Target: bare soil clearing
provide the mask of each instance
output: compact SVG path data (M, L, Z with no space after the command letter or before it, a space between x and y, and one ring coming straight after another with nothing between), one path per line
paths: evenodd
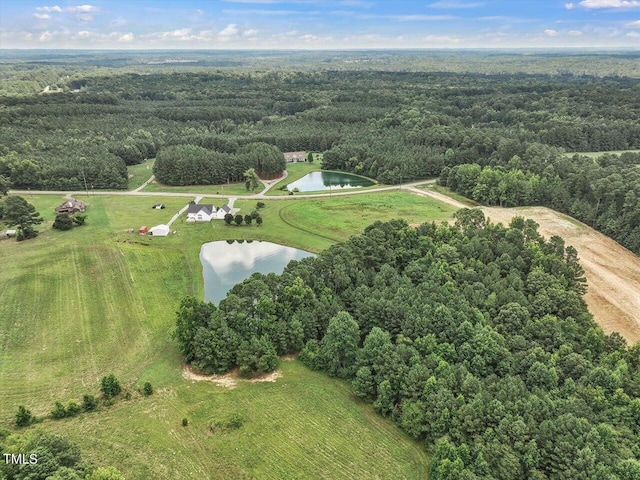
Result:
M508 224L515 215L533 219L540 225L539 232L547 238L556 235L564 238L566 245L576 248L588 282L588 292L585 297L588 306L596 321L606 333L619 332L630 344L640 340L640 258L608 237L570 217L545 207L522 207L514 208L482 207L483 212L494 222ZM434 198L460 208L465 207L459 202L439 193L419 190L416 193Z
M281 371L279 370L269 373L262 374L250 379L242 379L238 378L238 369L235 369L228 373L223 375L217 375L213 374L209 375L195 373L189 365L184 365L182 371L182 377L185 379L195 381L209 381L215 384L226 388L233 389L237 387L238 383L248 383L267 382L271 383L276 381L276 379L282 377Z

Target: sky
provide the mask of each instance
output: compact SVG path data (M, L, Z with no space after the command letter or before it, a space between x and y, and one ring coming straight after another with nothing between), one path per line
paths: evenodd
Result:
M86 0L92 3L62 0L55 2L24 0L0 0L0 48L59 49L317 49L438 48L561 48L572 47L629 48L640 49L640 0L335 0Z

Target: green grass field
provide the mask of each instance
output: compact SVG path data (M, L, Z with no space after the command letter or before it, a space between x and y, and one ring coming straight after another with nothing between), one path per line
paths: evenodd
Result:
M51 229L55 209L64 199L56 195L27 196L44 218L38 238L20 243L10 239L0 243L0 292L0 428L12 429L13 416L19 404L41 417L46 416L56 401L79 401L84 393L98 394L99 379L112 371L129 390L151 380L158 394L146 399L136 394L133 399L95 413L60 421L46 420L37 427L57 431L80 443L88 456L98 464L113 464L130 478L424 478L428 459L420 447L353 397L347 385L306 369L296 362L282 363L284 377L273 384L243 384L231 392L207 382L194 383L181 379L181 360L171 336L176 308L184 295L203 296L202 271L198 255L202 243L222 239L248 239L267 240L317 252L360 231L372 221L403 217L410 223L447 219L453 211L449 206L404 192L381 192L374 194L318 199L264 199L263 226L226 226L222 220L204 224L187 224L183 215L172 227L178 233L160 239L126 233L128 228L165 223L190 199L186 198L82 195L87 204L87 225L63 233ZM222 435L208 433L208 420L238 411L251 419L242 430ZM256 200L237 200L236 205L245 214L256 208ZM166 203L164 211L150 208L156 202ZM192 421L186 429L179 423L184 416Z
M140 164L128 166L127 169L129 177L128 182L128 190L132 190L139 187L150 178L153 173L153 165L156 159L151 159Z
M451 217L455 209L445 204L426 198L399 191L391 191L368 194L327 198L302 200L294 202L287 202L280 210L279 214L282 220L294 228L306 232L316 232L337 242L345 240L353 235L361 233L366 226L378 220L385 221L397 218L405 219L409 224L418 224L430 221L443 221Z
M73 419L47 422L46 427L84 445L85 456L98 464L105 462L105 451L113 459L117 459L118 468L130 479L165 478L230 479L249 478L272 479L293 478L372 479L427 478L428 458L423 448L353 396L345 383L309 370L297 361L281 361L282 377L273 383L241 383L233 390L204 381L183 380L177 375L150 397L134 396L130 401L122 400L112 407ZM226 421L233 413L246 417L246 423L236 431L209 430L212 421ZM181 426L182 417L190 420L187 427ZM89 436L94 442L85 442Z
M247 191L244 183L236 183L216 185L173 186L169 186L154 181L145 187L142 191L149 192L172 192L202 194L215 194L235 196L236 195L249 195L253 192ZM258 192L265 186L261 186L255 191Z

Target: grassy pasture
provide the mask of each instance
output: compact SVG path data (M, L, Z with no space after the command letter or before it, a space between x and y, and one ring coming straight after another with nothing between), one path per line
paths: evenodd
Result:
M153 173L153 165L156 159L151 159L142 163L135 165L128 166L127 169L129 177L128 180L128 190L132 190L138 188L146 181L150 178Z
M347 239L351 236L362 232L365 227L377 220L385 221L397 218L405 219L409 223L422 223L430 221L442 221L451 217L455 209L437 201L403 192L397 191L387 191L374 194L368 194L328 198L316 198L303 201L287 202L280 210L279 214L283 221L295 228L309 233L322 231L322 235L338 242Z
M374 194L318 199L264 200L263 226L226 226L223 221L187 225L184 215L172 225L178 234L155 239L125 232L127 228L165 223L190 199L166 197L80 196L87 204L87 225L65 232L51 230L55 208L64 198L56 195L25 196L45 218L38 238L23 242L7 240L0 243L0 292L0 428L10 428L17 406L23 404L38 416L46 416L55 401L79 401L84 393L98 394L99 378L113 371L128 389L140 387L144 381L151 381L158 394L146 399L138 396L98 412L56 422L47 419L38 427L63 433L83 446L87 456L99 464L115 464L130 478L424 478L427 461L425 453L392 425L353 398L347 385L306 369L295 361L282 363L284 377L273 384L242 384L232 392L207 382L192 383L181 378L181 359L170 336L176 307L184 294L203 296L202 271L197 253L204 242L225 239L267 240L317 252L360 231L372 221L403 217L413 223L447 218L454 210L437 202L405 192L382 192ZM238 431L215 436L207 430L209 420L237 412L247 415L249 423ZM237 200L236 205L244 215L256 208L256 200ZM184 416L190 418L190 426L184 429L179 423ZM152 204L163 202L168 208L153 211Z
M183 193L206 194L215 194L235 196L236 195L249 195L253 192L247 191L244 183L235 183L216 185L204 185L182 186L168 186L155 181L153 181L142 190L148 192L176 192ZM265 187L261 185L256 191L257 193Z
M256 478L274 479L289 478L353 478L372 479L425 478L429 459L423 449L395 427L353 396L345 383L309 370L297 361L283 361L280 366L283 376L274 383L241 383L233 391L210 383L174 378L150 397L135 396L131 401L122 400L110 408L71 419L48 423L47 427L85 445L84 454L96 463L107 463L109 458L118 459L118 466L129 479L156 478L208 478L223 479ZM210 430L211 421L225 421L233 414L239 414L246 418L246 423L236 431ZM188 418L190 424L186 428L181 425L182 418ZM96 440L92 443L82 441L88 437Z

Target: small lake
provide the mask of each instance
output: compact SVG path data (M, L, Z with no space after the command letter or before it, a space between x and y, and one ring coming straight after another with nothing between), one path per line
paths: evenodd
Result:
M327 172L318 171L312 172L297 180L287 185L287 190L292 191L296 188L301 192L336 190L351 188L359 188L374 185L374 182L366 178L346 173L336 172Z
M306 257L315 256L315 254L301 250L269 242L239 240L241 241L220 241L210 242L202 245L200 253L200 260L203 266L205 301L211 301L217 305L234 285L248 278L254 273L258 272L264 274L273 273L280 274L291 260L300 260Z

